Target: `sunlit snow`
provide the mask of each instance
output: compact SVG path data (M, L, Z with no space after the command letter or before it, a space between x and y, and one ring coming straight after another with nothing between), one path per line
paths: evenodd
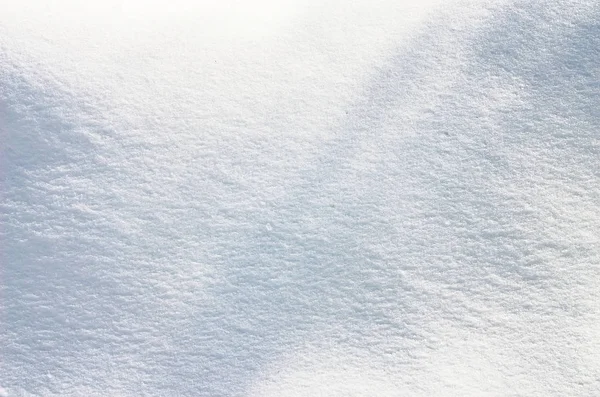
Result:
M600 3L592 0L405 1L269 0L236 1L132 0L79 1L0 0L0 396L379 396L600 396L600 25Z

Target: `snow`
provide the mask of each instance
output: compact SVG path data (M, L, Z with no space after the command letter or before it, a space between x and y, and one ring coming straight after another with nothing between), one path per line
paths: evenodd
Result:
M585 396L600 395L600 266L600 110L600 8L593 0L403 1L230 0L194 2L175 0L81 2L77 1L0 0L0 396Z

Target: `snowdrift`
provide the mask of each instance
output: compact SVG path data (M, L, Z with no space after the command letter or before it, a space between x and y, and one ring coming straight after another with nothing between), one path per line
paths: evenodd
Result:
M0 396L582 396L600 395L600 289L600 24L600 9L595 1L411 1L341 2L295 1L213 2L108 0L94 5L76 1L0 1Z

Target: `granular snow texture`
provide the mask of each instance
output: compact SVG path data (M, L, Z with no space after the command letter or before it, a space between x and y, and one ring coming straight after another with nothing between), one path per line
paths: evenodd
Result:
M0 396L261 396L600 396L600 5L596 0L401 1L275 0L234 1L103 0L97 4L78 0L0 0Z

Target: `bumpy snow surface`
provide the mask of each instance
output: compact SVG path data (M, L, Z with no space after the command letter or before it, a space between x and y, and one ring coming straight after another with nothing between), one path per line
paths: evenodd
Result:
M0 396L600 396L600 4L596 0L456 1L339 0L169 1L0 0Z

